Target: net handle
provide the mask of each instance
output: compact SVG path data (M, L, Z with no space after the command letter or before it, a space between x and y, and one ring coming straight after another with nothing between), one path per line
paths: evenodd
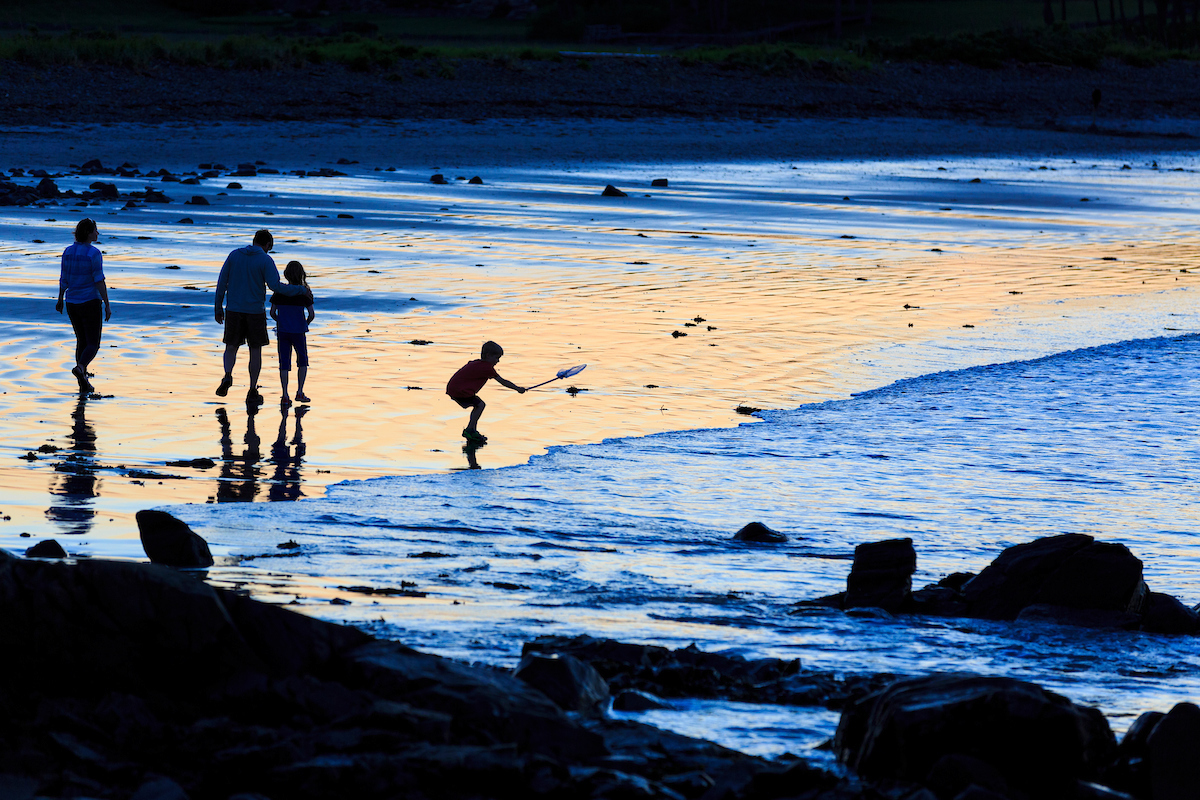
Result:
M588 365L584 364L558 371L556 377L535 385L526 388L527 391L531 389L540 387L559 379L570 377L579 373Z

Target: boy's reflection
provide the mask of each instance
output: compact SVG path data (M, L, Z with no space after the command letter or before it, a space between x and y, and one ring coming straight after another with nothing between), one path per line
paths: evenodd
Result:
M260 459L260 440L255 428L255 409L248 408L246 433L243 439L246 446L240 455L234 455L231 427L225 407L218 407L215 412L221 429L222 466L217 485L216 503L253 501L256 493L259 474L258 463Z
M281 407L281 418L277 438L272 447L272 461L276 465L268 495L271 500L295 500L302 496L301 485L301 468L306 451L306 446L303 442L302 419L308 410L308 406L299 406L294 409L295 421L295 433L291 444L295 445L294 453L290 450L287 441L287 431L288 407Z
M87 397L81 393L72 412L72 424L68 447L54 467L56 473L49 488L50 494L61 498L61 502L56 502L47 509L46 517L62 526L64 534L86 534L89 530L96 512L93 506L93 498L99 496L99 480L96 474L96 434L86 418Z

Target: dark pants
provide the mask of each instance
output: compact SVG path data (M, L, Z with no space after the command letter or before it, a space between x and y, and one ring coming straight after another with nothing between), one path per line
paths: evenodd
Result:
M65 307L77 340L75 354L77 364L86 367L95 357L100 346L103 318L102 304L99 297L79 304L65 303Z

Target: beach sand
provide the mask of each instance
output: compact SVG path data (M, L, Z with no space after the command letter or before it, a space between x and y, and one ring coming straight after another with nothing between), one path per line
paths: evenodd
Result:
M1172 308L1191 311L1198 240L1194 233L1197 159L1187 139L1105 137L917 120L704 123L659 120L648 122L249 123L8 128L0 138L0 164L65 174L58 188L82 190L99 178L128 191L154 185L175 202L122 210L123 201L0 208L0 349L0 546L20 552L36 539L55 535L71 553L139 558L134 512L167 504L291 499L319 495L332 482L373 476L520 464L546 448L663 431L736 425L750 420L736 408L789 408L864 390L903 377L1164 332ZM245 408L245 351L225 401L212 394L220 377L221 329L212 319L212 294L223 257L263 226L275 232L275 262L304 261L317 299L306 413L280 409L274 344L267 350L260 384L268 402L253 415ZM94 372L98 398L80 402L70 375L71 328L53 309L59 259L75 220L85 213L98 219L114 310ZM466 453L460 433L468 415L443 395L446 379L489 338L506 347L498 371L518 384L531 386L578 362L589 366L575 378L522 395L489 384L481 429L492 438L485 447ZM68 174L91 158L183 174L204 163L262 162L284 174L204 180L201 185ZM346 173L339 177L299 177L285 173L325 167ZM624 199L599 196L609 182L629 193ZM211 205L183 205L194 194Z

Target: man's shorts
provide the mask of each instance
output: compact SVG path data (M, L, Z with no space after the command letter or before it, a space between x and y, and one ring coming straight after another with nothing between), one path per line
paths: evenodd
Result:
M291 350L295 350L297 367L307 368L309 365L306 340L306 334L302 332L292 332L277 331L278 356L279 360L279 369L283 371L291 371Z
M238 345L247 344L252 347L262 347L269 344L266 322L266 313L257 314L231 311L225 313L225 323L223 342L228 345Z
M476 395L465 397L457 397L451 396L451 398L463 408L473 408L484 402Z

